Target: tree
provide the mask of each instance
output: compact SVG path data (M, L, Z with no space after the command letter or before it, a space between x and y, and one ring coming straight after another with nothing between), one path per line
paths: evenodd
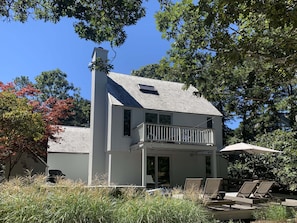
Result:
M257 177L257 179L269 179L274 180L281 190L295 192L297 191L297 185L296 181L297 175L297 169L296 165L297 159L297 153L296 149L297 145L296 136L296 132L288 132L280 130L275 130L275 131L268 133L255 137L255 141L250 143L269 148L273 148L282 152L279 154L260 154L256 155L242 154L236 157L228 168L229 174L232 178L247 179L252 179L253 177Z
M132 70L131 75L144 77L161 80L166 80L175 82L179 80L174 75L175 70L171 69L171 67L166 67L162 66L159 64L150 64L140 68L139 70Z
M110 42L114 46L119 46L123 44L127 36L124 27L136 24L137 21L145 15L145 8L142 6L143 0L111 0L107 1L99 0L82 0L78 1L72 0L32 0L28 1L18 0L8 0L10 1L5 1L0 4L0 15L3 19L20 21L21 22L26 22L28 18L32 18L57 23L63 17L75 19L74 28L79 37L99 43L106 41Z
M5 169L8 170L8 176L10 176L11 171L18 161L23 153L28 153L44 157L46 156L47 143L49 138L55 139L54 134L62 130L58 125L60 119L69 115L69 110L71 107L72 101L68 99L64 100L60 100L53 98L49 98L46 102L41 103L35 99L38 92L36 89L29 85L25 88L18 90L15 87L12 83L6 85L0 82L0 161L3 162L8 160L9 164Z
M31 82L28 77L23 76L19 77L14 80L15 86L19 89L23 88L29 84L35 87L40 92L37 96L37 100L41 102L45 102L48 98L54 98L62 100L71 99L73 100L72 112L66 119L60 120L62 125L79 126L89 126L90 120L90 101L81 97L80 94L80 89L74 86L73 83L69 83L67 79L67 74L63 72L59 69L43 72L35 78L36 83Z
M162 32L163 37L173 42L167 56L162 63L178 71L179 79L185 83L195 85L202 94L215 104L226 117L239 116L242 120L240 137L245 141L251 140L258 132L273 131L279 127L279 113L285 111L293 127L296 106L292 103L296 103L296 56L297 44L296 40L297 34L297 18L296 13L297 7L293 1L239 1L223 0L219 1L207 0L196 1L184 0L178 2L164 0L161 11L156 14L158 29ZM261 128L255 128L255 124L259 126L259 120Z
M41 101L45 101L49 98L53 97L59 99L65 99L71 97L77 97L80 93L78 88L74 87L73 83L69 83L67 79L67 74L63 72L59 69L55 69L57 70L54 70L43 72L35 78L36 82L35 87L41 91L40 97Z

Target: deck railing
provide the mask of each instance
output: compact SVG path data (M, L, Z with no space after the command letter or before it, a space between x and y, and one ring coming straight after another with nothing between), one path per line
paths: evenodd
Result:
M214 144L214 135L212 129L206 129L191 127L174 126L168 125L150 124L146 123L142 123L134 129L132 134L133 138L133 143L144 142L150 141L153 142L165 142L169 143L190 144L203 144L205 145Z

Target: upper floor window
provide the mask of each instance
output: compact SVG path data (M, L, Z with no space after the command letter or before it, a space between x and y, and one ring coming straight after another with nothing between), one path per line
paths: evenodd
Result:
M159 114L159 124L167 125L171 125L171 115Z
M211 117L207 117L207 128L211 128L209 129L213 128L213 121Z
M131 134L131 110L126 110L125 108L124 113L124 136L130 136Z
M154 113L146 113L145 116L145 122L147 123L158 124L167 125L171 125L172 123L171 119L171 115L162 114Z
M145 122L148 123L158 124L158 114L156 113L146 113L145 116Z

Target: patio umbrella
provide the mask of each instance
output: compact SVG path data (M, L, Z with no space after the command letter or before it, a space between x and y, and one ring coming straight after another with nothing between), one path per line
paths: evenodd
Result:
M226 148L221 149L220 152L239 152L241 151L252 154L270 153L280 153L281 151L271 149L254 145L245 143L238 143L236 144L231 145L224 147Z

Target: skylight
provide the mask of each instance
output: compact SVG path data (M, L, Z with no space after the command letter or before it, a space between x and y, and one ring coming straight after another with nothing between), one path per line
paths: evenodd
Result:
M155 87L150 85L138 84L139 88L140 91L144 93L153 94L159 95L157 94L159 94Z

